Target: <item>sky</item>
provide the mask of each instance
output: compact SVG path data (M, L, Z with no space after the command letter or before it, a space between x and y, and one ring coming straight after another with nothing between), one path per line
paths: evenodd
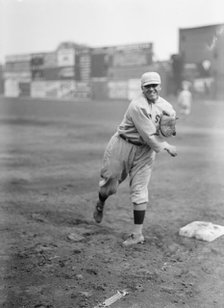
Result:
M171 55L178 52L178 32L180 28L190 28L224 23L224 0L0 0L0 62L3 63L6 55L18 54L26 54L40 52L50 52L55 50L61 42L70 41L91 46L91 47L110 46L152 42L156 60L165 60L169 59Z

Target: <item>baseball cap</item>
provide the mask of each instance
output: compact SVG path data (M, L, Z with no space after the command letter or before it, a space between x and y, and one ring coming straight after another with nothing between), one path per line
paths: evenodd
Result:
M161 80L160 75L156 72L147 72L143 74L141 78L141 85L144 86L151 84L161 84Z

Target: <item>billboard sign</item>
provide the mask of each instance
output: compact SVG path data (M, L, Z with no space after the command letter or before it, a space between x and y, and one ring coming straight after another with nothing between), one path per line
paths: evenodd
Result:
M61 67L62 66L74 66L75 64L75 50L73 49L59 49L57 52L57 66Z
M12 79L22 81L30 81L31 79L31 72L26 72L20 71L22 72L4 72L4 79Z
M58 78L61 79L74 79L75 77L75 71L74 66L69 66L71 67L61 67L58 72Z
M57 56L56 52L48 52L50 53L45 53L44 56L44 67L47 68L53 68L57 66Z
M108 97L111 99L127 99L128 97L128 81L110 81L108 84Z
M113 66L117 67L128 66L139 66L148 65L152 64L153 60L153 56L152 43L144 43L142 44L138 44L119 46L115 47L114 51L113 60Z
M5 57L5 61L6 63L9 62L29 62L31 59L31 54L22 54L20 55L9 55Z
M7 79L6 81L5 79L4 86L4 95L7 97L18 97L20 95L19 82L17 80L13 79Z
M59 86L58 92L57 96L60 98L73 98L75 95L76 88L76 84L74 80L70 80L72 81L60 81Z
M30 61L19 61L15 62L6 62L4 66L4 71L7 72L26 72L30 71Z
M84 99L92 97L91 96L91 88L89 84L84 82L76 82L76 86L75 97L78 98L84 98Z
M75 81L70 80L72 81L33 81L31 84L31 97L42 98L71 98L75 96L75 94L76 86Z

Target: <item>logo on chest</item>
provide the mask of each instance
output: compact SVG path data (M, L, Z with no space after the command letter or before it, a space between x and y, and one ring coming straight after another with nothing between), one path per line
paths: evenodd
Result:
M144 109L142 109L142 111L145 115L146 116L150 119L156 124L158 124L160 121L161 115L157 113L149 113Z
M156 124L160 122L161 116L158 114L156 114L153 118L152 114L148 114L148 117L152 119L154 122Z

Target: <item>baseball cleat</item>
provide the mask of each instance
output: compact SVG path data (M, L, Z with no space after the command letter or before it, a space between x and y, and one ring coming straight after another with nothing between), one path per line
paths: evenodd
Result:
M96 205L95 210L93 216L96 222L99 223L102 221L103 215L104 203L99 200Z
M128 246L136 244L143 244L144 242L144 236L141 234L130 234L127 239L123 242L123 246L127 247Z

